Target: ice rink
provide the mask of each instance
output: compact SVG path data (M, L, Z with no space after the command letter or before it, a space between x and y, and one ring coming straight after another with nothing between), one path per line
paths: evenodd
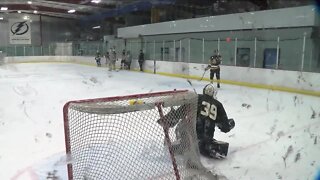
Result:
M178 89L188 89L192 92L194 87L198 93L202 93L202 89L208 82L204 81L192 80L192 88L185 79L168 77L138 72L121 71L117 72L110 72L105 68L100 68L75 64L59 63L26 63L24 64L9 64L0 66L0 180L41 180L47 179L47 174L56 172L60 179L66 180L66 163L63 120L62 108L65 103L72 100L127 95ZM217 129L215 135L216 139L230 142L229 156L223 160L213 160L201 157L203 164L210 169L214 168L231 180L269 180L273 179L300 180L314 180L320 168L320 98L311 96L222 84L222 88L218 92L217 98L223 103L229 118L234 118L236 125L234 129L225 135ZM223 80L223 69L221 75Z

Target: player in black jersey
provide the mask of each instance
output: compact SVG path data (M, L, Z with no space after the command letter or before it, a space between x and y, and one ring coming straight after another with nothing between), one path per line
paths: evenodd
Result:
M98 67L101 67L101 55L99 51L100 50L97 50L95 58L96 62Z
M203 90L203 94L198 94L198 104L196 126L196 131L198 140L198 144L199 148L201 154L207 157L214 158L223 158L227 156L229 144L226 142L218 141L213 138L216 125L222 132L226 133L233 129L235 125L234 119L228 119L227 115L223 106L221 102L216 99L216 94L217 92L212 84L207 84ZM187 125L179 125L182 124L181 118L183 120L187 110L188 112L188 105L183 105L176 109L172 108L170 112L165 115L164 118L158 120L158 124L164 125L165 122L167 126L171 128L177 125L176 131L176 135L181 137L180 143L188 143L184 138L183 134L188 134L187 130L183 128ZM183 147L176 146L175 148L180 152Z
M218 50L215 50L215 54L214 55L210 57L210 58L208 66L204 69L206 70L210 69L210 82L213 83L214 74L215 76L216 74L217 83L217 87L220 88L220 66L222 59L221 55L219 54Z
M214 158L227 157L228 148L229 144L225 142L215 140L214 138L215 127L217 126L222 132L226 133L233 129L235 125L234 119L229 119L223 106L221 102L216 99L216 95L217 91L214 88L212 84L209 84L204 87L202 95L199 95L198 100L197 123L196 128L197 134L199 141L199 149L201 154L208 157Z

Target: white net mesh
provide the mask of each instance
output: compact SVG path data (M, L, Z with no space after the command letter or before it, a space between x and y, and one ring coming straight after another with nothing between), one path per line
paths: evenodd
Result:
M117 179L214 179L214 176L201 165L199 155L195 129L196 122L195 122L197 107L197 95L187 91L172 91L168 92L164 92L120 97L75 101L67 103L64 108L66 143L66 152L72 156L72 163L68 165L69 179L95 179L93 180ZM177 110L169 117L164 115ZM173 120L175 124L168 122Z

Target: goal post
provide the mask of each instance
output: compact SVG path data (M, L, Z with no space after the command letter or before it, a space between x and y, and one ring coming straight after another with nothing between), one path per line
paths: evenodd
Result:
M196 134L197 95L193 92L185 90L170 91L92 99L73 101L66 103L63 108L65 139L66 153L72 159L68 165L68 176L69 180L84 179L153 179L214 179L216 177L201 164ZM170 125L170 121L174 121L175 124Z

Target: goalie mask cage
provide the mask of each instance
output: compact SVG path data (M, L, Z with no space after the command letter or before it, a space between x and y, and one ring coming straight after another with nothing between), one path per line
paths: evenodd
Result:
M148 179L215 179L212 173L204 168L201 163L199 154L196 133L197 94L186 90L175 91L162 92L124 96L74 101L66 103L63 110L64 118L66 153L72 159L67 167L69 180L114 180L135 179L139 180ZM178 123L177 119L163 117L168 113L174 109L175 110L184 105L183 110L176 111L178 117L182 117ZM166 121L175 121L176 125L174 126Z

